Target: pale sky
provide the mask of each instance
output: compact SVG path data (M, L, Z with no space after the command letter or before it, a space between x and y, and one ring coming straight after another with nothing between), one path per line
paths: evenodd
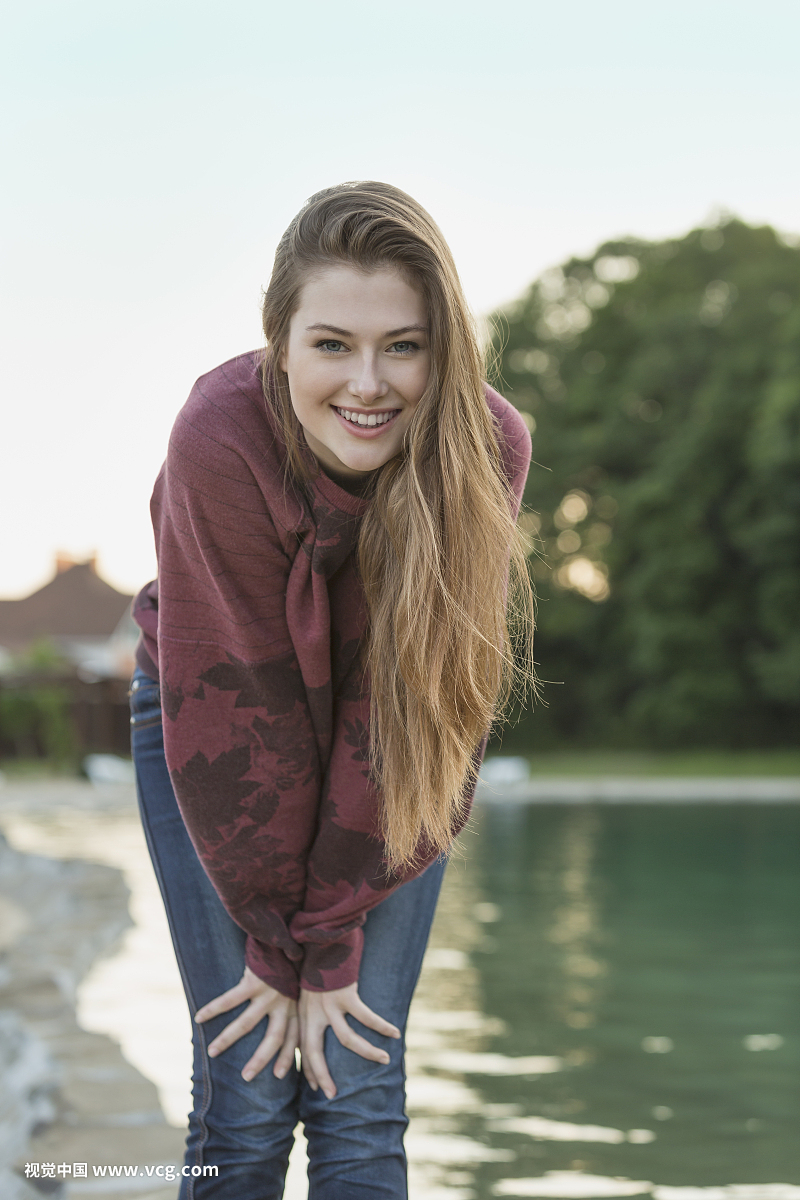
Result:
M49 579L56 549L84 557L97 550L103 574L117 586L133 592L155 573L147 503L173 421L196 377L231 356L260 344L259 300L278 237L309 193L345 179L377 178L399 185L426 205L450 241L470 302L478 315L518 296L542 269L623 233L655 238L683 233L721 208L790 233L800 232L800 138L800 0L572 0L572 4L528 0L409 0L393 6L368 0L282 4L252 0L27 0L3 11L0 65L5 181L2 191L2 384L0 597L20 596Z

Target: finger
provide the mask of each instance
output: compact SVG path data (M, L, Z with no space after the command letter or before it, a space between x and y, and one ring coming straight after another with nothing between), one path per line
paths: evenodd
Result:
M329 1072L322 1047L322 1035L324 1031L324 1026L316 1036L307 1037L301 1048L302 1063L304 1072L309 1083L315 1091L320 1088L328 1099L333 1099L336 1094L336 1088L333 1080Z
M241 1073L246 1082L252 1080L272 1059L283 1044L287 1022L284 1014L270 1015L268 1030L254 1053L245 1065Z
M215 1057L252 1030L263 1018L266 1014L265 1001L252 1000L244 1012L227 1026L214 1040L209 1046L208 1053L210 1057Z
M304 1052L301 1047L301 1069L307 1081L314 1092L317 1092L319 1086L318 1081L310 1065L308 1051Z
M397 1039L401 1037L401 1031L394 1025L380 1016L368 1007L359 997L355 997L348 1011L363 1025L383 1035Z
M341 1014L331 1021L334 1032L341 1044L348 1049L368 1060L383 1064L388 1064L390 1060L389 1054L381 1048L374 1046L354 1031Z
M312 1055L311 1060L304 1059L304 1072L310 1085L315 1092L320 1088L328 1100L332 1100L337 1094L336 1086L330 1074L323 1053Z
M204 1005L194 1015L195 1022L201 1023L213 1017L230 1010L250 998L250 992L243 980L237 985Z
M283 1045L274 1066L273 1071L276 1077L280 1079L284 1078L295 1062L295 1053L299 1040L299 1025L298 1020L295 1015L288 1021Z

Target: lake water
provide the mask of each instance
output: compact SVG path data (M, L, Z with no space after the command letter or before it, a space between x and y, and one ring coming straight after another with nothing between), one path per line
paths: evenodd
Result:
M515 1107L510 1117L472 1119L472 1132L493 1147L514 1150L513 1170L487 1164L475 1171L475 1192L482 1198L502 1179L501 1195L542 1195L541 1190L515 1190L510 1179L572 1169L600 1177L621 1176L675 1187L800 1182L800 807L789 805L671 805L485 807L471 843L467 877L477 897L471 913L489 918L469 954L482 1013L506 1027L486 1048L509 1055L557 1055L565 1069L535 1078L467 1076L485 1105Z
M800 805L758 804L492 805L480 807L448 874L411 1019L408 1040L411 1196L416 1200L485 1200L497 1196L609 1197L648 1194L663 1200L800 1200ZM62 808L57 813L17 814L3 821L10 839L18 848L109 861L127 873L136 925L115 957L97 965L80 990L81 1023L118 1038L131 1061L158 1084L166 1113L179 1125L187 1108L188 1020L143 842L133 812L71 812ZM287 1200L305 1196L300 1147L287 1185Z

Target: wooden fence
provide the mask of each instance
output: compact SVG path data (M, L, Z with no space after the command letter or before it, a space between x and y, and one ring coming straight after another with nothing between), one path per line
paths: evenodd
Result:
M129 680L111 678L88 681L73 673L38 672L0 676L0 758L45 759L77 763L88 753L111 753L123 756L130 755L130 729L128 703Z

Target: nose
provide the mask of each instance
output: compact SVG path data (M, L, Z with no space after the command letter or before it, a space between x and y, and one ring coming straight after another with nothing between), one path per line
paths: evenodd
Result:
M369 354L364 354L358 361L356 370L348 385L348 393L358 399L364 404L370 404L388 393L388 384L381 377L376 356Z

